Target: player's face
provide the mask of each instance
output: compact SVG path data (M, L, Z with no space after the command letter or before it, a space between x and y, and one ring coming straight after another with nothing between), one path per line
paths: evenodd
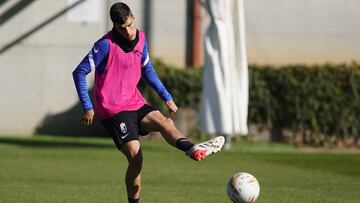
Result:
M121 36L130 41L134 40L136 37L136 30L135 17L131 16L129 16L124 24L116 24L115 26L116 30L120 33Z

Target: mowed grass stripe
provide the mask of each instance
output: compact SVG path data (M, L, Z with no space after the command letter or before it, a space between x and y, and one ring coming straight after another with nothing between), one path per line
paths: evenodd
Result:
M172 148L163 141L142 140L144 162L143 171L142 203L163 202L179 202L209 203L230 202L226 195L226 184L230 175L240 171L250 172L258 178L261 188L261 193L258 202L360 202L360 196L358 190L360 186L360 153L326 153L304 152L289 145L245 142L235 142L231 150L219 153L200 162L196 162L185 157L184 153ZM127 166L126 160L116 149L110 139L98 138L74 138L43 136L36 136L31 138L0 138L0 202L126 202L126 194L123 177Z

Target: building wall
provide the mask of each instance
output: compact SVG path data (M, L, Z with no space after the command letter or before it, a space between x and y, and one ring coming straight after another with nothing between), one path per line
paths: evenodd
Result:
M173 1L163 0L152 0L152 6L153 10L152 13L153 24L151 35L151 39L148 39L150 46L151 51L150 55L154 58L160 58L166 63L175 65L180 67L185 65L186 33L186 0ZM144 0L122 0L131 7L137 19L137 23L140 30L144 28L143 20L144 22L143 9L142 5ZM110 6L112 2L118 2L116 1L110 1Z
M352 60L360 61L360 46L360 13L357 11L360 6L360 1L354 0L303 0L299 1L279 0L245 0L247 46L249 61L251 63L274 64L305 63L327 63L325 62L340 63L349 62Z
M76 128L76 132L73 131L81 115L81 110L73 83L71 73L78 64L91 48L94 41L107 32L111 27L108 16L108 8L115 0L86 0L94 6L84 7L80 17L88 16L92 21L76 20L77 12L72 13L76 17L65 14L46 24L49 19L76 0L61 0L55 1L35 0L20 12L6 21L0 20L0 50L40 24L45 23L43 27L0 54L0 135L27 135L33 133L57 133L56 129L62 134L84 132L84 129ZM360 6L360 1L354 0L304 0L300 1L278 0L245 0L245 13L247 46L249 62L263 64L314 63L332 62L337 63L347 62L360 59L360 14L357 10ZM179 66L183 66L185 62L186 0L178 1L153 0L153 19L152 36L150 40L151 56L161 58L166 62ZM136 17L139 28L143 29L142 0L125 0L131 7ZM0 7L1 18L14 5L22 0L4 2ZM207 14L203 12L203 31L205 32L208 20ZM91 83L93 77L89 76L87 81ZM90 130L85 132L94 132Z
M89 23L83 22L74 22L68 18L66 14L49 23L41 29L4 52L0 53L0 91L1 95L0 104L0 134L6 135L13 134L24 135L32 133L43 123L45 117L66 111L77 103L77 97L72 80L72 71L87 53L96 39L103 34L105 29L104 12L105 5L99 0L101 8L99 10L99 16L97 21ZM69 1L65 0L54 1L38 0L32 3L16 15L3 23L0 29L0 47L3 47L43 23L63 9L69 6ZM8 1L5 6L9 8L21 1ZM75 119L79 120L80 114Z

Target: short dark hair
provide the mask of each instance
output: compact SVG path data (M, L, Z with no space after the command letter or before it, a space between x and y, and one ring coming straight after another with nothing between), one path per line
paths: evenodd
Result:
M133 15L129 7L129 6L124 3L120 2L113 4L110 9L110 17L113 23L123 24L126 22L127 18Z

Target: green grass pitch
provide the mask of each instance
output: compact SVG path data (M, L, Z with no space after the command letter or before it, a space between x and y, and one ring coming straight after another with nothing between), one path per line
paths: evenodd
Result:
M246 142L235 142L232 149L215 154L200 162L196 162L186 157L182 152L171 147L162 140L141 140L144 160L142 175L143 186L142 188L141 203L230 203L226 194L226 183L232 174L242 171L251 173L256 176L260 183L261 193L257 203L321 202L348 203L360 202L360 153L340 153L306 152L287 145ZM53 203L60 202L95 203L126 202L126 193L124 185L124 174L127 164L126 160L115 148L111 140L104 138L71 138L44 136L36 136L29 138L10 138L0 137L0 202L49 202Z

